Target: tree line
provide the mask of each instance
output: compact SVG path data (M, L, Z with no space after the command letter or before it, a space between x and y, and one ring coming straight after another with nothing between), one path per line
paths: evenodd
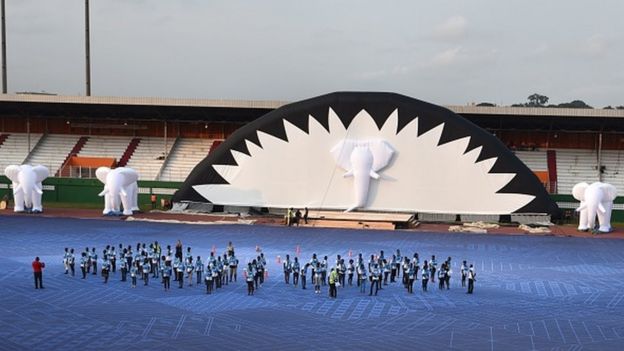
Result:
M580 100L575 100L568 102L557 104L548 104L549 97L538 93L534 93L527 97L527 102L521 103L512 104L511 107L526 107L549 108L572 108L591 109L595 108ZM475 106L488 106L493 107L498 105L492 103L486 102L481 102ZM624 110L624 105L616 106L614 107L610 105L603 108L604 109L613 109Z

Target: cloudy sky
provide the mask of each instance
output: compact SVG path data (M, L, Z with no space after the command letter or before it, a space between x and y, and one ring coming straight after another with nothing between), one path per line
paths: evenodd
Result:
M506 105L525 101L527 96L535 92L549 96L553 104L581 99L593 106L624 105L624 38L624 1L536 0L405 1L325 0L302 1L286 0L91 0L92 94L107 96L145 96L279 100L293 101L339 90L394 91L439 104L454 105L485 101ZM8 0L7 5L7 31L9 91L42 91L72 95L84 95L84 0Z

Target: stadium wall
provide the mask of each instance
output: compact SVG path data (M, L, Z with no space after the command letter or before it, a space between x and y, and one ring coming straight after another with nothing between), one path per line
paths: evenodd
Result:
M91 208L96 208L103 205L103 199L97 195L103 190L103 184L96 179L56 178L48 178L43 183L43 204L45 209L46 204L59 206L78 207L83 206ZM181 186L182 182L142 181L138 181L139 191L139 207L151 207L150 197L151 193L157 195L159 206L161 198L170 200L174 192ZM0 176L0 199L10 192L10 180L4 176Z
M103 186L98 180L94 179L56 178L49 178L44 181L44 194L43 199L44 207L48 204L54 206L65 206L78 207L83 206L91 208L97 208L103 204L103 200L98 195L102 190ZM159 203L161 198L170 200L173 194L182 184L182 182L139 181L139 206L145 208L151 207L150 194L153 193L157 195ZM550 194L551 198L558 204L561 209L568 212L569 216L575 217L574 210L578 206L578 202L571 195L563 194ZM617 222L624 222L624 195L616 198L612 217L612 221ZM10 192L10 180L4 176L0 176L0 199Z

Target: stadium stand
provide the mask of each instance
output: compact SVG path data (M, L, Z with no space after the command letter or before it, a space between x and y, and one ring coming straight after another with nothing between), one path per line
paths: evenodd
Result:
M31 165L40 164L46 166L52 175L56 174L58 170L62 167L67 157L71 152L73 147L81 137L79 135L59 134L49 134L42 137L36 148L34 148L24 163L33 164Z
M546 151L516 151L515 153L517 157L527 165L527 167L534 171L544 171L548 170L547 163Z
M212 139L184 138L178 138L175 143L159 177L159 180L168 181L184 181L194 167L208 155L214 140Z
M25 161L31 151L37 144L42 136L42 134L30 134L30 151L28 147L28 134L22 133L10 133L6 138L0 147L0 174L4 176L4 171L7 166L15 164L20 165Z
M557 159L558 181L557 192L560 193L570 194L574 185L579 182L585 181L591 183L599 180L597 168L597 155L595 150L571 149L557 149Z
M165 161L164 155L165 149L165 143L163 138L148 137L141 139L126 166L134 169L138 172L140 180L156 180L157 177L162 168ZM167 154L170 153L174 142L171 140L167 145Z
M77 156L86 157L102 157L115 158L116 160L120 160L132 139L132 137L120 136L89 136L89 138Z
M623 170L622 164L624 161L624 154L619 150L603 150L601 154L601 162L604 167L603 175L603 181L609 183L613 185L618 189L623 189L620 191L624 191L624 178L620 174Z

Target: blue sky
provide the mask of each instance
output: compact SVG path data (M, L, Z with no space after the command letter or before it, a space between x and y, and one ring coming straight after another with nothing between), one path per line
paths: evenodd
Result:
M393 91L440 104L455 105L485 101L506 105L524 101L534 91L549 96L554 104L581 98L592 106L624 105L624 20L624 2L615 0L588 1L568 0L375 1L355 0L284 1L199 0L91 0L92 66L92 94L110 96L149 96L238 99L298 100L338 90ZM43 91L72 95L84 95L84 0L21 0L7 2L7 31L9 91Z

